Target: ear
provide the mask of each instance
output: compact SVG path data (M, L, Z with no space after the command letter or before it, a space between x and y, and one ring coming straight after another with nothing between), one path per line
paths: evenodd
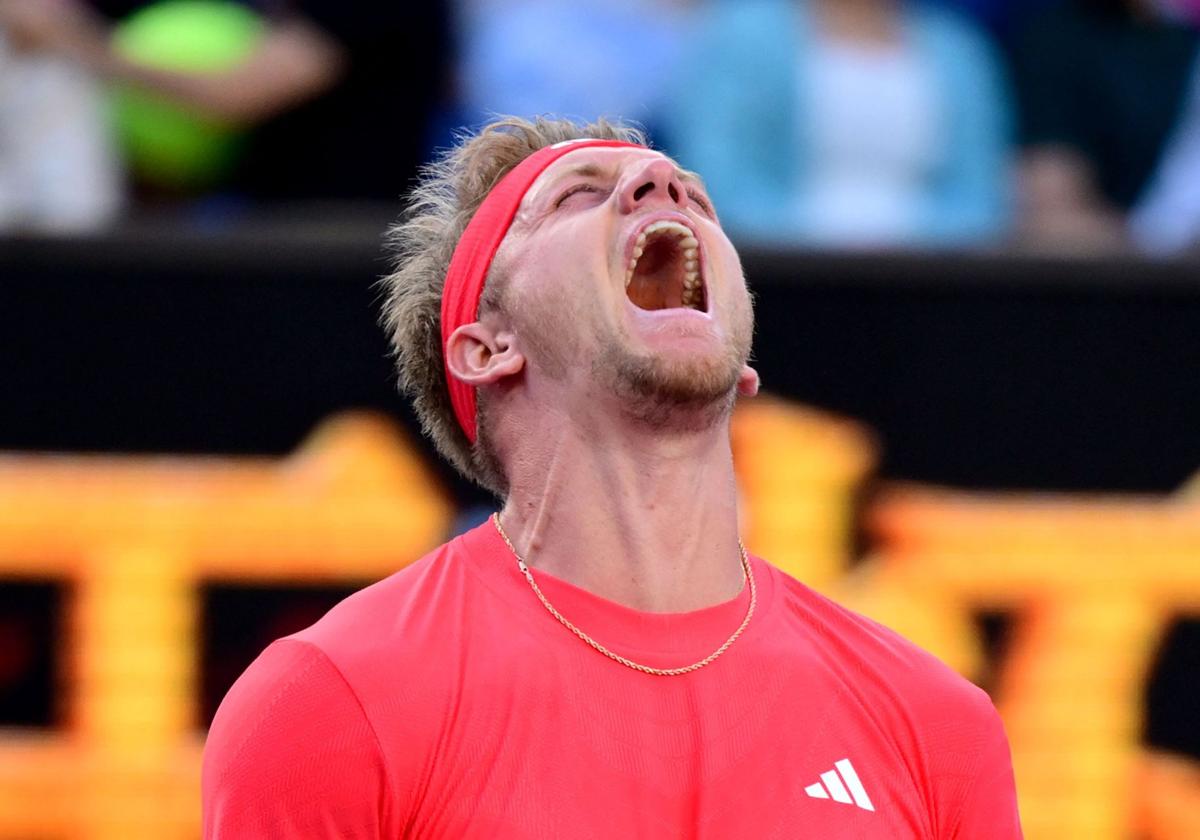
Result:
M512 332L494 330L480 321L460 326L451 334L446 347L446 364L451 374L464 383L476 387L495 383L506 377L519 373L524 367L525 359L522 353L516 348Z
M760 381L758 373L748 365L744 365L738 379L738 392L739 396L748 397L753 397L759 392Z

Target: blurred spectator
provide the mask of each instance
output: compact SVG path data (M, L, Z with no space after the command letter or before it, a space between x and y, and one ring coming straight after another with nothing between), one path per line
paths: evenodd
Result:
M585 120L606 116L648 123L651 130L690 30L693 0L460 0L463 35L463 53L460 82L466 123L476 124L495 114L533 115L546 114Z
M670 139L682 162L703 172L729 230L746 237L829 246L949 245L978 242L1002 235L1007 219L1009 105L998 62L985 38L950 11L886 0L749 0L711 7L670 104Z
M192 72L152 67L127 58L110 45L110 24L80 0L0 0L0 21L43 50L70 57L103 78L155 92L206 115L232 123L254 126L248 151L233 187L258 199L397 199L427 154L427 123L443 95L449 56L449 29L445 2L375 3L362 0L262 0L248 4L265 16L268 27L251 54L228 71ZM98 2L94 5L127 11L135 4Z
M1167 17L1195 26L1200 26L1200 0L1152 0L1153 4L1163 12Z
M63 59L25 50L20 42L12 42L0 25L0 231L17 230L76 232L104 227L120 210L123 190L120 163L110 144L100 89L84 71Z
M1163 153L1155 174L1131 214L1129 226L1135 244L1148 253L1163 256L1200 246L1200 60L1196 61L1192 78L1189 100Z
M1055 0L933 0L938 4L969 15L987 27L994 33L1002 37L1006 37L1027 18L1032 14L1055 2Z
M1200 41L1195 31L1163 16L1160 5L1170 0L1065 0L1032 20L1016 46L1015 58L1022 116L1022 234L1033 245L1086 250L1124 246L1129 240L1129 220L1138 219L1141 230L1197 203L1186 195L1200 182L1200 155L1189 151L1197 117L1188 115L1188 103L1200 95L1197 64ZM1181 234L1155 247L1178 247ZM1176 229L1196 222L1173 219Z

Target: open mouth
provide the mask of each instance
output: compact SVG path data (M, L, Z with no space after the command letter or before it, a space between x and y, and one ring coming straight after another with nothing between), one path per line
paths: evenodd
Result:
M639 234L626 273L626 292L631 302L639 308L650 311L674 308L688 308L703 312L707 311L706 290L699 270L698 243L691 230L678 222L663 220L648 224Z

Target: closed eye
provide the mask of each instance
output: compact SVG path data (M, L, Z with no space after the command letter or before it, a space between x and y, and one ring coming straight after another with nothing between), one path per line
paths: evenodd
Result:
M713 213L711 205L707 199L698 191L688 187L687 192L690 199L696 203L707 215L712 216Z
M600 192L599 188L592 184L586 183L581 183L573 186L566 190L557 200L554 205L556 208L562 205L565 200L576 193L585 192Z

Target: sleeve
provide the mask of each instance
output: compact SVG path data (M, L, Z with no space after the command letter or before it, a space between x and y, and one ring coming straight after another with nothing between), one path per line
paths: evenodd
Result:
M956 244L997 238L1003 234L1010 220L1012 199L1009 193L1013 158L1013 114L1011 93L1001 59L983 33L946 13L932 23L940 59L941 80L949 118L946 125L946 162L934 185L924 235L932 245Z
M388 778L379 742L355 695L337 668L318 648L298 640L281 640L268 647L231 688L216 715L205 746L202 776L203 830L204 840L247 840L251 838L355 840L383 837L382 818L388 808Z
M1010 750L1000 718L988 702L988 713L982 723L984 729L975 771L965 787L957 808L950 811L953 816L949 827L941 836L955 840L1021 840L1022 836Z

